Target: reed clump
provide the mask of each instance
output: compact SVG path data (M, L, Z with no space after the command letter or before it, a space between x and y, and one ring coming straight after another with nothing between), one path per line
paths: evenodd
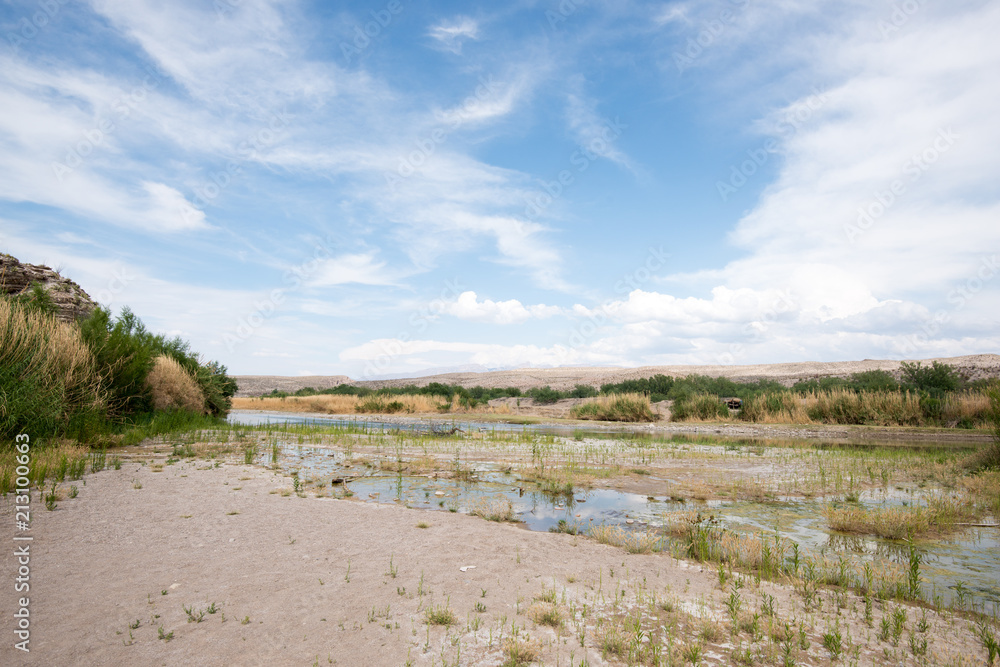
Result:
M662 550L663 544L663 536L653 531L629 530L619 525L600 524L591 527L587 532L588 536L600 543L622 548L631 553L637 554L642 553L649 553Z
M986 428L991 424L992 405L987 392L970 390L950 393L939 399L917 391L891 390L859 391L843 388L835 388L801 394L790 391L765 392L744 398L739 416L741 420L759 423L776 423L799 424L817 423L849 425L900 426L921 426L936 425L969 428ZM683 414L678 415L675 410L675 419L683 419Z
M161 355L154 360L153 366L147 377L147 384L151 391L154 409L160 411L182 409L197 413L206 413L205 404L205 396L195 380L174 358L165 355Z
M873 535L884 538L901 540L916 537L951 532L959 524L978 520L982 515L982 509L970 499L942 495L929 497L926 505L872 508L856 505L845 507L829 507L823 512L830 528L841 532Z
M18 433L56 433L66 431L74 421L92 419L103 413L106 401L93 355L76 328L60 322L51 315L28 308L14 300L3 298L0 302L0 439L11 439Z
M628 422L652 422L656 420L648 396L634 393L611 394L591 400L573 407L570 412L571 418L588 420Z
M517 522L516 514L512 503L506 496L498 495L493 497L477 499L473 504L470 510L470 514L483 518L489 521L500 522Z

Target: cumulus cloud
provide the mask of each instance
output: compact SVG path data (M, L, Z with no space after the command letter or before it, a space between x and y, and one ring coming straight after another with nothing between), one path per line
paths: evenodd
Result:
M479 301L474 291L467 291L460 294L455 301L448 303L443 311L459 319L496 324L518 324L534 318L548 318L562 313L562 308L541 304L525 306L520 301L513 299L499 302L488 299Z

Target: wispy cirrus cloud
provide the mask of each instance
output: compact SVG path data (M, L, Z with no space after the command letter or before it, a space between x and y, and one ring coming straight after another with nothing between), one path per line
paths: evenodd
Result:
M456 54L461 54L463 43L467 40L475 40L479 38L479 23L470 17L460 16L453 19L443 21L431 27L428 34L439 43L440 47Z

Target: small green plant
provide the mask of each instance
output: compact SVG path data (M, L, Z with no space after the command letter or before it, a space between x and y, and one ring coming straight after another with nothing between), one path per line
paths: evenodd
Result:
M839 659L843 650L841 631L838 624L831 630L823 634L823 645L830 652L831 660L835 661Z
M68 493L70 499L75 498L78 496L79 491L77 486L75 485L71 485L70 488L69 495Z
M158 639L168 642L173 639L174 633L173 631L166 633L164 630L163 626L159 626L158 631Z
M976 633L987 653L987 665L992 666L996 658L1000 656L1000 644L990 629L988 621L984 619L977 624Z
M775 600L774 596L764 593L762 596L761 611L766 617L773 617L775 614Z
M57 483L53 482L51 489L48 494L44 497L46 509L52 511L56 509L58 497L56 493L56 484Z
M133 488L137 490L142 489L143 487L142 482L137 479L133 479Z
M247 614L241 622L241 625L248 625L250 622L250 618Z
M700 665L703 648L701 644L697 643L686 645L682 650L682 657L685 662L691 665Z
M138 628L142 622L138 619L133 622L129 624L129 628L133 630Z
M427 610L426 615L427 624L431 625L450 626L457 623L457 618L453 612L446 607L434 607Z
M387 574L392 578L396 578L398 573L398 567L394 565L393 560L393 556L394 555L390 554L389 568Z
M345 582L349 583L350 582L351 560L352 559L348 558L347 563L347 569L344 578Z
M187 616L188 623L194 622L199 623L204 620L205 610L195 610L193 605L189 607L181 605L183 610Z
M486 606L481 602L477 602L474 609L478 613L485 613L486 609Z

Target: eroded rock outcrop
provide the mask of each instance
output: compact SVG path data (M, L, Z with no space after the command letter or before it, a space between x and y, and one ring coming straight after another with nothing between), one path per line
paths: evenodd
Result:
M76 282L62 276L48 266L22 263L12 256L0 252L0 293L17 296L29 291L35 283L47 292L56 308L56 317L62 321L69 322L89 315L98 305Z

